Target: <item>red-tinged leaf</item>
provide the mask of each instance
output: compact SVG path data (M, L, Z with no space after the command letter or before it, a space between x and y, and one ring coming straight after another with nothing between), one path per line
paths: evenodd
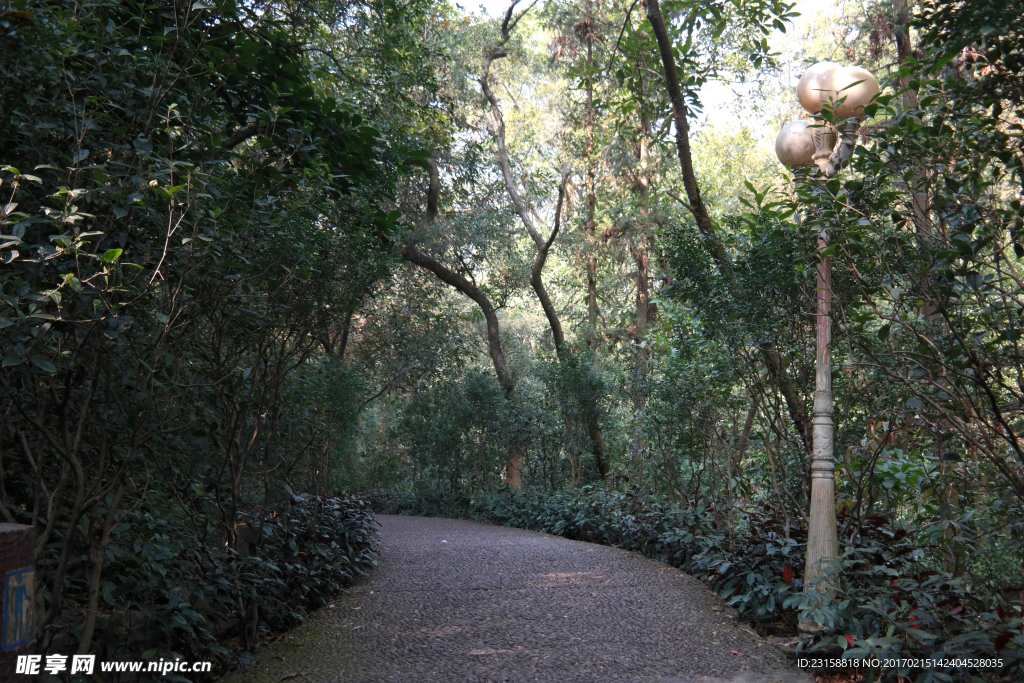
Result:
M994 649L996 653L999 653L1009 642L1012 636L1008 633L1003 633L995 639L994 644Z
M955 615L959 614L964 611L964 606L962 605L957 606L957 607L950 611L950 615Z
M847 636L844 636L850 646L854 646L853 645L855 641L854 637L849 635L845 635Z
M793 569L791 564L787 564L784 569L783 574L783 580L787 583L791 583L793 579Z

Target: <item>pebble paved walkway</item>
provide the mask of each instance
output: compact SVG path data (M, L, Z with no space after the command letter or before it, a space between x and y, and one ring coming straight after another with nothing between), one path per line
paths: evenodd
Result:
M735 616L700 581L662 564L625 551L527 531L456 520L379 515L383 541L380 563L367 580L314 615L287 637L258 651L255 665L232 682L256 683L290 681L456 683L633 681L641 683L810 683L810 677L793 668L779 651L736 624Z

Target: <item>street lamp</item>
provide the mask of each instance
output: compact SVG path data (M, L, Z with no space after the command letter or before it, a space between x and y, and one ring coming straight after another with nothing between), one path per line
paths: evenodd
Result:
M860 121L865 118L864 109L880 92L878 82L869 71L859 67L845 67L822 61L806 70L797 87L797 98L806 111L816 117L814 121L801 120L787 124L776 139L776 152L780 161L793 169L798 182L805 181L814 165L825 177L833 177L852 156ZM811 465L811 485L804 581L804 591L810 590L814 581L828 573L827 564L837 556L838 540L835 506L834 428L830 346L831 332L831 256L822 256L817 266L816 289L816 364ZM823 228L818 235L819 254L823 254L828 246L829 232ZM799 625L802 631L820 631L820 625L805 622ZM831 122L820 116L823 109L831 109Z

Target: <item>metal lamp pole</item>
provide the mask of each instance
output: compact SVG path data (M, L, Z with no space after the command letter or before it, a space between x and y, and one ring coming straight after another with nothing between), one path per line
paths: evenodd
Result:
M811 485L804 581L804 591L816 590L820 593L830 591L828 577L838 553L838 537L835 506L835 484L833 396L831 370L831 257L825 254L829 244L829 232L823 227L816 238L820 257L816 270L816 324L815 389L813 403L813 427L810 471ZM805 120L792 122L783 128L776 141L776 154L783 163L792 167L798 184L806 180L812 166L817 166L822 176L831 177L837 174L845 161L851 158L864 108L879 92L877 81L868 71L858 67L843 67L824 61L811 67L803 75L796 93L801 104L810 114L817 115L828 106L837 125L818 120L813 124ZM800 630L807 632L822 631L820 624L800 623Z

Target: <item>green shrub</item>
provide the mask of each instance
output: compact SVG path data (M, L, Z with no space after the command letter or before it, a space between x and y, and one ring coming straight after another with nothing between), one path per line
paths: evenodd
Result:
M103 613L92 648L100 660L174 659L214 661L216 674L222 674L237 658L246 661L257 641L266 635L298 626L307 612L322 606L375 564L374 551L378 543L376 525L367 502L350 496L327 498L296 494L283 506L264 515L252 514L245 547L240 553L209 537L204 545L180 517L136 510L116 530L108 551L101 598ZM65 608L50 651L74 652L85 595L86 560L82 558L68 569L72 584L64 593ZM38 566L43 575L50 573L57 559L49 553Z

